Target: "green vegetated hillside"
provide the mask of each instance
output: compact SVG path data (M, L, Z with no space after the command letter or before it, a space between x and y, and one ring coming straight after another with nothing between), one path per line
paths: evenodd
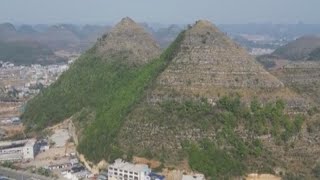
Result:
M0 60L7 61L9 61L17 65L43 64L50 64L55 63L64 62L65 60L54 55L53 51L46 47L36 42L24 41L20 41L8 42L0 41Z
M289 91L285 91L282 83L267 72L246 53L244 49L234 43L207 21L200 21L182 33L161 56L152 60L139 60L137 54L143 50L143 44L117 42L117 40L130 39L125 42L135 41L129 37L136 37L132 31L138 32L142 38L146 35L129 19L125 19L112 32L122 37L118 39L113 36L111 40L118 43L119 49L113 44L102 42L110 39L110 34L106 35L90 50L83 55L52 85L29 102L22 117L26 126L29 131L38 131L71 117L76 127L79 140L78 151L95 164L103 159L110 161L120 157L130 160L135 155L158 160L166 167L177 166L187 160L191 169L203 173L210 179L227 179L244 175L252 172L275 173L277 168L281 169L282 175L289 177L314 177L312 171L316 163L319 145L313 143L309 152L306 145L308 138L299 138L302 134L303 125L309 116L288 114L286 104L282 97L292 97ZM260 92L264 98L262 102L258 96ZM150 53L141 53L145 59ZM223 96L216 90L223 90ZM135 59L138 63L127 62ZM145 38L146 42L150 42L150 38ZM246 96L244 101L241 96Z
M88 124L80 138L80 144L78 148L80 152L85 154L88 159L96 162L102 159L109 159L114 152L115 139L126 115L132 107L143 95L144 90L149 86L154 78L163 70L170 59L173 55L178 45L179 37L176 42L171 45L160 57L155 59L149 63L139 66L135 66L128 62L122 56L104 57L97 55L95 47L80 57L71 67L67 72L63 74L59 80L28 103L26 110L22 117L27 127L31 130L40 130L46 127L62 121L79 112L77 120L81 120L83 116L93 113L97 115L93 117L91 122L80 122Z
M298 134L304 121L303 116L289 116L284 113L285 104L280 100L262 105L258 100L253 100L250 106L241 103L241 97L236 96L223 97L218 101L216 107L209 103L206 99L200 99L196 100L186 99L179 101L168 100L155 105L143 104L137 107L133 113L127 119L125 127L120 134L121 149L126 149L125 153L131 154L132 153L145 157L158 159L165 164L175 164L187 159L192 169L203 173L213 179L229 178L235 176L239 176L243 175L247 172L265 172L273 173L274 166L279 162L263 144L260 138L266 135L270 135L273 140L280 145L286 144L290 138Z

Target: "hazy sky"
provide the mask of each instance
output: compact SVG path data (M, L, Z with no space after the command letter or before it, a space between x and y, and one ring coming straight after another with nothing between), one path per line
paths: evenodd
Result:
M0 0L0 22L29 23L35 24L42 23L113 23L125 16L129 16L137 21L142 22L177 23L181 24L186 23L191 23L198 19L208 19L216 23L241 23L262 22L285 23L295 23L299 22L312 23L320 23L320 0Z

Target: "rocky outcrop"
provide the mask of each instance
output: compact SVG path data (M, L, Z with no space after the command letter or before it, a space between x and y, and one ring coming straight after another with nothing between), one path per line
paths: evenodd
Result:
M97 52L101 55L105 57L115 57L119 55L125 59L127 59L129 63L138 64L144 64L148 62L159 55L160 55L160 48L150 34L145 31L143 27L142 27L129 18L127 17L121 20L110 32L102 36L99 40L96 46L97 48Z

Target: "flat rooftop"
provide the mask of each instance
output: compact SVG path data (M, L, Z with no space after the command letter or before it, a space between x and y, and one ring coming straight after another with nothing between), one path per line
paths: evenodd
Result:
M110 165L110 167L119 169L124 170L136 172L140 172L145 171L149 169L148 165L142 164L134 164L127 162L124 161L120 159L116 159L118 160L115 160L115 163Z
M0 149L7 149L11 148L22 147L26 145L35 145L33 144L37 141L34 139L24 139L26 140L10 141L0 141Z

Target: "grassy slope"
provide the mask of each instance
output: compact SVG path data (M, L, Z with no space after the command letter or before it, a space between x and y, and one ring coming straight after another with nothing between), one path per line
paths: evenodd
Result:
M145 90L157 76L166 66L173 56L184 33L181 33L178 39L163 53L159 59L155 59L150 63L142 66L136 67L128 65L122 57L113 57L113 59L103 59L95 55L95 48L91 49L85 54L79 58L71 68L60 77L58 81L32 100L27 104L25 112L22 117L29 130L40 130L46 127L62 121L70 117L83 109L88 109L96 114L94 120L83 132L78 149L82 153L90 160L97 162L103 158L110 159L110 155L114 154L114 140L125 117L135 103L138 102L143 95Z

